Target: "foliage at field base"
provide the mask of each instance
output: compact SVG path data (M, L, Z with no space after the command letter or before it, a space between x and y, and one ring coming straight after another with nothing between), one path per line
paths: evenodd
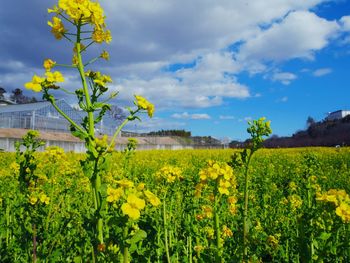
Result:
M217 195L221 201L219 209L214 209L215 180L199 191L206 171L216 163L221 167L232 158L232 150L184 150L180 151L152 151L124 153L113 153L103 178L108 193L106 209L115 216L109 218L107 239L103 262L120 262L126 240L132 262L215 262L216 244L214 212L218 213L220 223L221 253L223 262L241 262L242 248L242 216L244 171L238 165L233 171L232 187L228 188L229 196L223 187ZM349 238L350 234L349 196L350 190L350 150L346 148L302 148L298 149L259 150L251 161L250 172L249 235L248 252L249 262L336 262L350 262ZM91 262L91 245L86 224L90 223L92 201L90 183L81 170L79 163L83 155L64 153L58 148L49 148L43 153L34 153L36 168L32 173L38 185L30 193L21 191L19 176L21 172L14 153L0 153L0 262L31 262L33 255L33 223L36 227L38 262ZM121 187L126 191L138 191L144 196L145 206L126 196L120 199L110 191ZM121 206L127 202L138 211L133 221ZM125 225L129 229L124 236Z

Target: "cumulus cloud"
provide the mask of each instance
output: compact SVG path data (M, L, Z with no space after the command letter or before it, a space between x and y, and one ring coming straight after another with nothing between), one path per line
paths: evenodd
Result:
M312 58L314 52L325 47L337 30L348 28L348 17L343 17L339 23L326 20L309 11L327 0L269 0L265 1L227 0L208 1L196 0L153 0L133 1L115 0L113 1L101 1L107 16L106 22L113 35L113 41L107 48L111 55L111 60L105 64L97 64L103 72L111 75L114 81L110 89L120 91L118 98L124 104L133 100L133 94L143 95L155 104L158 110L169 108L204 108L222 105L228 99L244 99L252 97L250 87L239 81L238 75L247 68L251 73L266 72L267 68L266 61L281 61L293 58ZM52 6L56 0L21 2L21 8L17 8L15 1L5 1L0 10L0 44L1 50L0 61L6 61L0 67L0 76L1 84L12 89L23 86L24 82L28 81L34 73L40 74L43 60L49 56L61 63L71 63L70 44L63 40L55 41L46 23L49 17L46 12L47 7ZM295 79L294 74L279 72L272 79L286 84ZM65 88L72 90L79 86L79 79L67 72ZM172 71L164 70L175 63L193 63L193 66ZM237 44L238 49L233 50L228 47ZM101 51L102 47L94 47L92 51ZM15 16L6 10L17 10ZM15 17L26 17L25 21Z
M211 119L211 117L207 114L203 113L189 114L188 112L185 112L181 113L176 113L171 116L172 118L179 119L189 119L198 120L207 119Z
M339 21L343 31L350 31L350 16L344 16L339 20L341 21Z
M313 72L312 74L314 75L312 76L319 77L330 74L331 72L332 74L332 69L330 68L322 68L318 69L314 71Z
M323 48L328 44L330 40L339 31L339 25L334 21L328 21L309 11L295 11L290 13L280 22L275 22L272 26L265 30L260 30L255 36L248 40L241 48L238 57L240 60L265 61L280 61L297 58L313 59L314 52Z
M235 119L235 117L230 115L220 115L219 118L221 120L231 120Z
M285 85L289 85L293 80L297 79L297 76L295 74L288 72L274 72L271 78L274 81L278 81Z
M135 122L131 124L126 125L125 130L135 131L136 132L142 133L163 129L180 129L186 126L186 123L177 121L173 121L168 119L154 117L154 118L150 119L146 119L146 118L141 122Z

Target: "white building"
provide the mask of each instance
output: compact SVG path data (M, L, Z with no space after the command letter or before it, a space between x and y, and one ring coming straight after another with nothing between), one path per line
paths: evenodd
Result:
M334 120L341 119L349 115L350 115L350 111L348 110L337 110L339 111L330 112L326 118L326 120Z

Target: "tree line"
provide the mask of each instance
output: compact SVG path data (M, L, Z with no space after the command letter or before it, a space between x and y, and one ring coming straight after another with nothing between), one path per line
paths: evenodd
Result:
M18 88L17 88L13 90L12 90L10 94L9 99L13 102L17 103L18 104L33 103L39 101L34 97L29 97L25 95L24 95L22 90ZM1 87L0 88L0 99L6 99L5 94L6 93L8 93L5 88Z

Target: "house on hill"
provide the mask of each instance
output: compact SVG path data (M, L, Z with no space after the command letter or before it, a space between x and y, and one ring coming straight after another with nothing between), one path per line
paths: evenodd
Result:
M328 121L334 120L341 119L349 115L350 115L350 111L348 110L336 110L338 111L330 112L326 118L326 120L330 120Z

